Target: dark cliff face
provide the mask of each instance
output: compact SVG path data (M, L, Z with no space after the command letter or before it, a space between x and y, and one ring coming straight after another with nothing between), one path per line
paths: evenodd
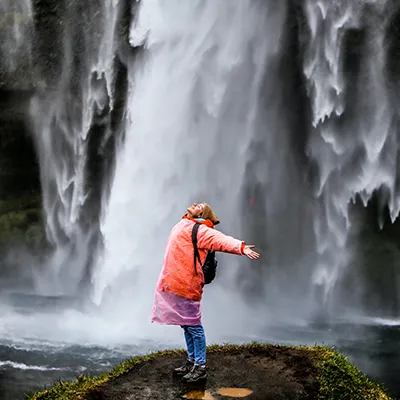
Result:
M31 134L28 113L29 102L32 90L19 90L15 88L8 90L3 87L0 91L0 248L8 247L12 244L24 244L36 247L43 242L44 236L42 221L40 190L39 167L34 145ZM26 232L31 228L31 236Z
M32 91L4 90L0 90L0 124L1 128L0 141L0 192L2 196L17 195L25 191L34 191L39 189L38 161L36 156L33 142L31 137L28 113L29 101Z

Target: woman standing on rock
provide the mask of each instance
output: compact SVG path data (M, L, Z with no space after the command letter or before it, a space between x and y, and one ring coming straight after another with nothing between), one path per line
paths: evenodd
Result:
M152 321L160 324L177 325L183 327L188 356L185 364L173 371L177 374L182 376L183 381L190 383L207 378L206 365L206 341L201 319L201 308L200 303L205 282L202 267L209 251L219 251L239 255L245 255L249 258L254 260L260 257L258 253L252 250L253 245L247 245L242 241L224 234L212 228L220 221L207 203L195 204L187 208L187 214L173 227L168 239L165 252L163 265L156 288L153 309ZM197 237L197 258L194 246L194 237ZM197 232L192 229L197 225Z

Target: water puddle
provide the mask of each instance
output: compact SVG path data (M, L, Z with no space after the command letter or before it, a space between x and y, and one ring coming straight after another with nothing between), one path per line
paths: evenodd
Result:
M215 397L213 397L211 393L207 391L195 390L196 391L192 391L183 396L186 399L207 400L216 400Z
M220 396L224 396L236 398L243 398L248 396L254 392L248 389L242 388L219 388L216 393ZM184 395L183 398L187 399L204 400L216 400L216 398L212 395L210 391L198 390L194 390Z
M253 391L248 389L242 388L221 388L217 390L217 393L222 396L227 396L237 398L243 398L248 396L253 393Z

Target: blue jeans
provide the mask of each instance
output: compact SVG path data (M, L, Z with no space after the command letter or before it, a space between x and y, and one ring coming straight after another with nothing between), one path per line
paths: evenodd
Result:
M187 347L188 359L194 361L195 365L202 365L206 364L206 340L203 325L198 325L196 326L181 326L184 330L185 339Z

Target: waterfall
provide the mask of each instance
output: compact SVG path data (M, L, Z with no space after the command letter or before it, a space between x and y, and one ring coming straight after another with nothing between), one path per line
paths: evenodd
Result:
M43 275L38 274L38 291L47 292L78 293L81 281L90 282L95 303L104 305L110 299L133 312L147 314L157 276L162 264L164 246L170 229L193 201L209 201L222 221L218 229L257 245L263 256L259 263L220 254L219 286L230 300L238 293L249 303L281 310L280 314L308 315L315 307L345 305L349 299L341 297L340 284L353 259L349 240L354 222L348 207L360 197L365 206L373 194L385 187L392 220L396 219L400 208L396 190L397 139L395 129L396 112L390 103L386 70L387 48L386 30L390 17L391 1L306 0L302 2L241 0L142 0L130 9L123 0L92 0L84 7L78 1L59 11L56 29L61 46L49 63L37 67L41 78L30 108L40 162L47 235L55 250ZM112 139L115 143L115 163L106 170L92 165L93 152L107 158L105 143ZM121 60L120 18L130 18L128 56ZM116 73L126 68L127 90L126 104L117 106L119 93ZM356 56L349 62L350 38L356 34L361 37ZM118 130L111 117L118 107Z
M222 257L220 285L235 293L239 291L252 304L260 302L264 308L272 306L286 314L307 315L323 303L314 296L322 287L323 301L334 287L349 259L347 240L350 227L348 205L357 193L367 198L384 182L375 180L371 174L388 167L378 157L388 137L388 127L378 133L366 129L391 120L387 111L379 111L373 102L387 102L383 71L383 30L368 28L371 39L363 63L379 96L363 102L361 91L352 105L346 85L348 78L343 70L345 33L352 29L361 29L366 6L380 16L379 6L354 2L304 2L304 14L308 27L307 35L301 36L304 53L302 70L307 92L292 91L301 81L292 75L297 56L288 59L286 53L297 49L286 47L299 38L285 29L289 13L289 3L231 2L215 1L204 4L145 0L141 2L138 18L133 21L130 34L132 46L145 46L144 55L129 66L130 85L125 141L118 151L115 177L101 227L104 240L104 250L93 277L95 302L99 303L107 297L126 305L127 298L139 314L148 312L142 304L150 304L155 282L162 263L163 249L169 230L192 201L209 201L222 219L221 229L258 245L264 256L258 265L251 265L246 260ZM312 125L295 116L308 111L298 104L309 98ZM311 186L306 177L309 160L314 162L318 172ZM364 121L365 108L371 109L369 122ZM355 171L353 163L361 149L362 153Z
M349 226L347 212L349 193L345 194L342 200L337 199L342 193L337 194L330 191L328 178L334 174L336 168L341 171L342 159L341 155L345 152L344 145L340 146L340 126L334 126L333 118L342 116L345 106L345 78L342 71L343 59L343 42L346 29L358 27L358 7L357 3L320 1L322 2L307 1L305 4L307 20L309 25L310 37L305 57L304 72L308 85L308 93L312 104L313 118L313 130L309 145L309 154L316 159L320 170L320 180L317 194L321 199L321 210L314 215L314 227L317 240L317 250L319 257L314 276L315 283L323 286L325 296L334 284L340 268L347 264L346 239Z
M399 202L395 192L397 145L392 123L394 115L389 100L385 77L385 63L386 59L385 32L387 20L384 2L377 4L368 4L364 2L332 1L310 1L305 2L305 7L309 30L309 36L304 59L304 73L312 106L312 127L307 149L310 159L317 163L319 172L314 194L319 200L319 208L313 216L318 256L312 280L323 289L324 299L329 300L337 281L341 278L351 259L351 250L348 245L348 237L352 223L349 213L349 206L359 195L366 206L374 191L383 186L390 190L389 206L393 220L398 216ZM351 77L345 63L345 35L352 31L362 29L366 32L365 46L359 60L360 74Z
M0 45L1 67L0 73L5 74L5 78L12 79L8 74L18 70L22 74L30 74L29 68L31 67L32 47L31 37L33 30L33 16L31 0L3 0L0 5Z
M188 2L176 0L143 0L137 17L132 23L130 38L132 46L145 45L145 50L140 60L129 66L130 86L125 141L118 154L115 175L108 206L101 227L104 239L104 253L94 274L95 300L99 303L108 296L125 303L130 298L129 312L148 315L156 280L162 264L164 246L170 229L186 211L187 206L194 201L205 201L211 204L222 221L220 230L241 237L244 233L241 218L243 188L247 186L249 167L262 182L268 180L262 167L249 165L261 136L269 134L260 122L264 109L259 106L266 68L279 57L281 36L285 16L286 4L282 1L279 6L248 0L229 2L221 0L195 1ZM230 256L221 260L221 274L228 275L227 279L233 280L236 268L245 268L242 261ZM278 110L274 109L268 122L273 126L279 118ZM283 136L283 152L288 152Z
M83 6L78 2L71 2L59 17L58 26L62 27L59 35L60 43L60 60L53 60L49 70L42 66L43 76L36 97L32 100L31 111L40 162L41 177L47 236L54 249L46 277L40 276L37 281L39 290L54 293L74 293L85 276L96 250L95 245L98 228L95 220L98 206L98 194L89 174L90 140L99 142L97 152L101 151L100 132L95 129L105 123L105 138L109 133L109 124L102 122L113 110L115 86L115 61L117 50L117 26L120 10L119 0L92 0ZM61 73L54 72L58 67Z

